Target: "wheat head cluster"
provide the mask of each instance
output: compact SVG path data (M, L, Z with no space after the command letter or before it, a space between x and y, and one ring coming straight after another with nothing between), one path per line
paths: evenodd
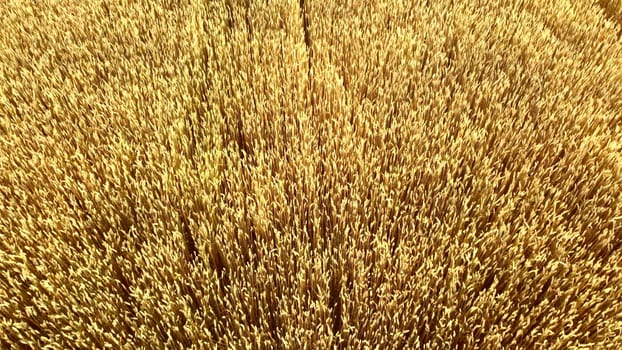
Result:
M0 2L0 349L622 349L622 3L618 0L275 0L4 0Z

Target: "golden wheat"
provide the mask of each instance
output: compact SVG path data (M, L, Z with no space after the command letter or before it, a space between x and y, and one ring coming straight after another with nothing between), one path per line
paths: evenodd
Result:
M8 349L133 348L377 349L622 348L622 4L619 0L512 1L443 1L357 0L344 2L300 1L101 0L0 1L0 347Z

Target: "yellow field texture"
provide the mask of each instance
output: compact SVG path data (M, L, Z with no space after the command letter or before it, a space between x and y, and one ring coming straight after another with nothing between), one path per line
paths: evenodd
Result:
M619 0L414 0L289 1L143 0L0 0L0 348L5 349L182 349L618 349L622 348L622 5Z

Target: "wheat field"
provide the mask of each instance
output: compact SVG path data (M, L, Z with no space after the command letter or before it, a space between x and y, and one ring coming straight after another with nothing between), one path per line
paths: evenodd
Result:
M0 349L622 349L622 3L618 0L419 0L281 1L229 0L0 0Z

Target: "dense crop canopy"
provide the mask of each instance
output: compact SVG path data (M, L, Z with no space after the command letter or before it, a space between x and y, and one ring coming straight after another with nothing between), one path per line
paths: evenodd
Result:
M121 348L393 349L529 349L622 348L622 6L620 0L352 1L70 0L0 1L0 348Z

